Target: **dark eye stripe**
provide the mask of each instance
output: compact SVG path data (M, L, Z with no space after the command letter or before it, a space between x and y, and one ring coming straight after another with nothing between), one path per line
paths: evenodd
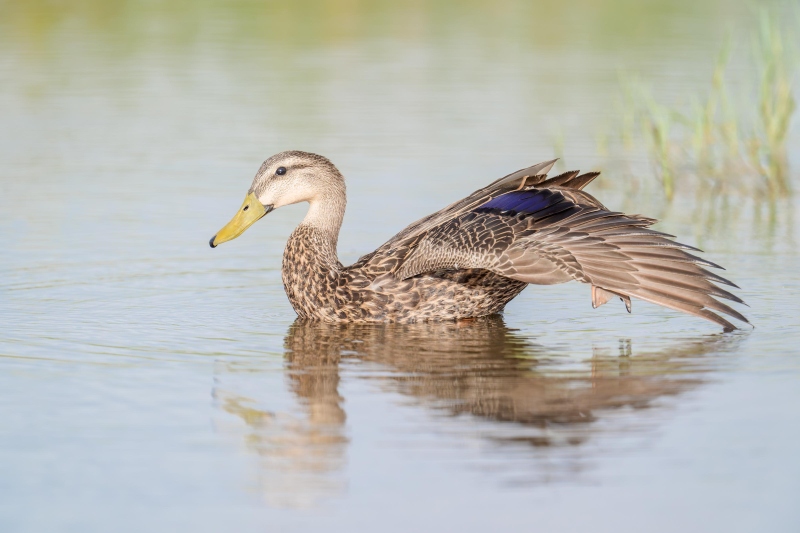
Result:
M276 175L284 175L286 172L286 168L284 167L279 167L276 171Z

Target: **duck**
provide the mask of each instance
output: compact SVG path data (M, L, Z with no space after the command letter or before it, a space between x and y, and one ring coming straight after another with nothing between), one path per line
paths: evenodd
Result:
M723 268L694 254L703 250L675 241L676 237L650 228L657 220L649 217L612 211L584 190L600 173L573 171L547 177L557 160L548 160L503 176L461 199L409 225L385 243L347 267L338 260L337 245L347 201L345 178L332 162L321 155L295 150L281 152L266 159L258 170L237 214L208 241L212 249L241 235L246 229L277 208L307 201L307 214L289 237L282 258L282 280L288 300L300 319L338 323L409 323L429 321L459 321L498 314L529 285L551 285L574 281L588 285L594 309L618 297L631 313L633 297L711 321L727 332L737 329L730 319L749 324L748 318L723 301L745 302L721 286L740 288L732 282L709 270Z

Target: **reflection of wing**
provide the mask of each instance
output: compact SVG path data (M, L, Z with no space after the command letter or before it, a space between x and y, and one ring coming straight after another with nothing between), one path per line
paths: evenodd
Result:
M671 236L649 229L655 220L609 211L592 203L584 203L556 189L531 188L503 194L430 230L418 240L396 272L402 280L426 272L444 269L474 268L485 269L515 280L536 284L550 284L576 280L593 285L593 305L602 305L614 295L622 297L630 311L630 297L635 297L710 320L729 330L735 327L713 311L724 313L747 323L745 316L715 298L723 298L741 303L741 299L715 285L712 281L730 285L734 284L702 267L718 267L689 253L692 248L671 240Z
M520 423L537 427L549 423L586 425L604 410L625 406L643 406L666 395L673 395L700 382L698 378L689 376L698 355L724 348L727 337L711 337L639 359L635 357L598 357L580 371L566 372L557 364L547 364L560 356L507 329L501 317L492 317L464 323L436 323L373 325L337 325L297 320L284 341L294 365L300 364L309 372L318 372L332 361L344 356L379 363L389 370L379 374L401 392L422 400L425 404L449 410L454 413L467 413L489 420Z

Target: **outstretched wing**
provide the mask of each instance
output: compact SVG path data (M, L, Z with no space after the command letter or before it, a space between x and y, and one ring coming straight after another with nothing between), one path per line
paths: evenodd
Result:
M536 284L549 284L575 280L591 284L594 306L602 305L613 296L622 297L630 311L630 297L635 297L710 320L729 330L736 328L717 312L748 322L744 316L716 298L743 303L739 298L714 284L735 285L705 268L721 268L688 252L697 249L675 242L672 236L649 229L655 220L639 216L611 212L589 195L578 189L595 177L574 172L529 185L524 178L518 190L484 194L484 201L461 202L453 216L439 218L435 224L423 219L416 228L409 227L407 236L394 242L404 242L408 249L393 267L394 274L401 279L440 269L482 268L513 279Z
M389 259L398 257L412 245L415 240L432 229L454 218L475 208L497 196L505 193L544 181L547 174L557 160L553 159L520 170L501 178L444 208L411 224L374 251L362 257L352 267L359 267L371 262L371 266L383 270L383 262ZM583 176L589 176L589 182L599 173L591 173Z

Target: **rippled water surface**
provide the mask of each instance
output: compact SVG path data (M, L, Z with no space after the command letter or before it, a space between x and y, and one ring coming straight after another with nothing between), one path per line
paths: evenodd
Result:
M706 84L727 28L750 28L753 12L722 2L580 2L568 9L559 3L424 3L408 9L386 4L337 2L277 3L0 2L0 516L1 531L751 531L800 531L800 340L797 298L800 270L793 199L769 211L738 200L720 217L700 216L696 198L680 197L667 208L653 189L633 191L611 173L591 188L608 206L661 217L660 228L704 249L739 286L755 328L725 335L710 323L635 301L631 316L618 301L593 311L587 286L530 287L499 317L471 322L404 326L336 326L296 322L279 280L282 245L306 208L298 205L272 213L236 241L211 251L207 239L234 213L263 158L285 149L303 149L328 155L348 179L349 205L338 249L344 264L375 248L408 223L504 174L564 152L564 168L599 168L595 137L614 121L619 71L636 71L654 82L664 97L677 101ZM746 67L734 61L733 77L747 78ZM796 134L789 146L796 169L799 157ZM631 160L650 172L640 155Z

